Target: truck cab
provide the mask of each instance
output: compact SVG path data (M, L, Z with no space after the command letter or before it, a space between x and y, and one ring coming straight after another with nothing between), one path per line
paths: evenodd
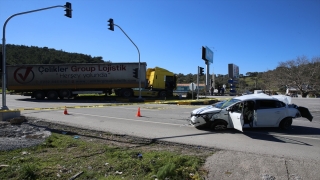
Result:
M177 78L175 74L165 69L158 67L154 67L156 68L148 68L146 74L146 78L148 83L146 89L148 89L152 91L156 91L158 96L160 97L173 96L173 90L175 90L177 86Z

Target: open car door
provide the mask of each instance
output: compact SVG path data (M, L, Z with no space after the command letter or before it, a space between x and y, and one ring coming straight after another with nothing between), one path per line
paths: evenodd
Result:
M242 103L238 103L234 105L228 109L229 113L229 117L233 124L233 127L238 130L242 132L244 131L242 129L244 122L242 114L242 107L243 107Z

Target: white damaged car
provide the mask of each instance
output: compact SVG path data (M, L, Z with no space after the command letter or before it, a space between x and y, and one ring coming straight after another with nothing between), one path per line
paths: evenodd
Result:
M240 131L243 131L242 127L279 127L283 129L287 129L291 127L292 122L292 118L305 117L311 122L313 118L311 114L307 108L298 106L294 104L291 104L291 97L280 95L271 96L261 93L259 94L253 94L236 97L231 99L219 102L212 105L196 109L191 112L190 124L197 128L209 127L214 130L223 130L229 128L234 128Z

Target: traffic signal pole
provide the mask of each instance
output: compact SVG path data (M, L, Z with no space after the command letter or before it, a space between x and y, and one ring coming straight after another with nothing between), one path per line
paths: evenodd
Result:
M198 66L197 80L197 100L199 100L199 73L201 73L201 72L200 68L202 68Z
M67 7L62 5L59 5L55 6L39 9L34 10L30 11L23 12L11 15L5 22L3 28L2 48L2 60L3 58L2 65L2 105L1 109L4 110L8 110L8 108L6 105L6 45L5 34L6 26L9 20L14 17L20 15L31 13L39 11L46 10L54 8L62 7L65 8L69 8ZM71 4L69 2L70 6L71 8Z
M109 22L111 24L110 20L112 20L112 23L113 25L118 27L127 37L133 44L136 48L138 52L139 58L139 64L138 71L139 73L138 72L139 82L139 99L143 98L141 96L141 69L140 65L141 67L140 62L140 52L137 46L136 45L131 39L123 30L121 27L113 23L113 19L109 19L108 23ZM111 25L109 29L113 31L114 29Z
M206 78L205 82L206 82L205 86L205 90L206 92L204 93L208 94L207 93L211 91L209 91L210 89L210 85L209 81L210 77L209 70L209 61L205 61L206 67Z

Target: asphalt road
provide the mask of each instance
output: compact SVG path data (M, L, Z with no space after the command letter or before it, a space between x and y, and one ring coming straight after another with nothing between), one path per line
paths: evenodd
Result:
M275 128L244 129L244 133L232 129L222 132L216 132L208 130L199 130L189 125L187 121L190 117L190 111L200 106L157 104L133 104L125 105L99 101L74 101L70 100L58 101L39 101L21 96L15 95L7 95L7 105L9 109L28 108L38 108L37 110L22 110L21 114L27 116L31 116L48 120L49 121L106 131L114 133L145 137L160 140L214 147L220 149L231 150L250 153L270 155L284 157L308 159L320 161L320 99L306 99L298 98L292 99L292 103L309 108L314 118L312 122L302 118L294 119L292 129L285 131ZM63 111L66 105L69 115L64 115ZM136 116L139 107L142 118ZM52 108L48 110L41 110L40 108Z

